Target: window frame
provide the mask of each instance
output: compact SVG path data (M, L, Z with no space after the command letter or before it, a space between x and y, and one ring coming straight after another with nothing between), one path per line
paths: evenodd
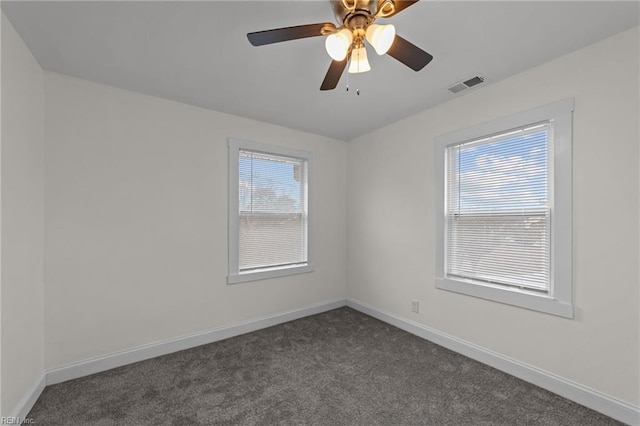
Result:
M313 253L313 156L311 152L233 138L228 138L229 160L228 169L228 268L227 284L233 284L314 272ZM241 150L247 150L259 152L269 155L289 157L306 161L307 181L307 262L303 264L282 267L264 268L258 270L246 271L241 272L239 266L239 228L240 224L239 205L239 181L240 177L239 164Z
M453 132L437 137L435 142L436 204L436 253L435 286L440 289L568 318L574 317L572 270L572 115L574 108L574 99L567 99L562 101ZM449 147L543 121L553 121L553 139L549 144L549 201L551 212L551 230L550 287L548 293L539 293L505 286L474 282L447 276L446 272L447 228L446 205L446 184L447 175L446 152Z

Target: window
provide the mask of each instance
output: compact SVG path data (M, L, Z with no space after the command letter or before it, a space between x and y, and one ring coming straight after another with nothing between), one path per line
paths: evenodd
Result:
M229 146L229 284L302 273L311 272L310 239L311 232L309 207L311 154L301 151L230 139Z
M571 193L571 127L573 100L569 100L442 136L436 140L437 208L436 287L442 289L572 318Z

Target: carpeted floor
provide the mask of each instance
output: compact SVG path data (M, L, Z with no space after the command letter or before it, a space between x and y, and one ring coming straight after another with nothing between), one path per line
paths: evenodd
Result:
M348 308L331 311L244 335L47 387L28 416L35 425L253 425L510 425L620 425L616 421L558 396Z

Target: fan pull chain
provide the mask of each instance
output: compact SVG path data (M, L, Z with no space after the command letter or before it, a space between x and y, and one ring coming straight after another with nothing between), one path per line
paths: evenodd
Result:
M346 90L348 93L349 89L349 73L347 70L347 79Z
M349 72L347 72L347 79L346 86L346 90L348 93L350 89L349 84ZM360 89L358 88L356 88L356 93L358 97L360 94Z

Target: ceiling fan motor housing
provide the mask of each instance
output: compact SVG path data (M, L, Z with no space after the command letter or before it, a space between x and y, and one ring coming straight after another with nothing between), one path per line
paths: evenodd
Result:
M343 24L352 30L358 27L366 27L372 20L377 11L378 2L369 0L331 0L335 16L338 22ZM357 21L351 22L355 17Z

